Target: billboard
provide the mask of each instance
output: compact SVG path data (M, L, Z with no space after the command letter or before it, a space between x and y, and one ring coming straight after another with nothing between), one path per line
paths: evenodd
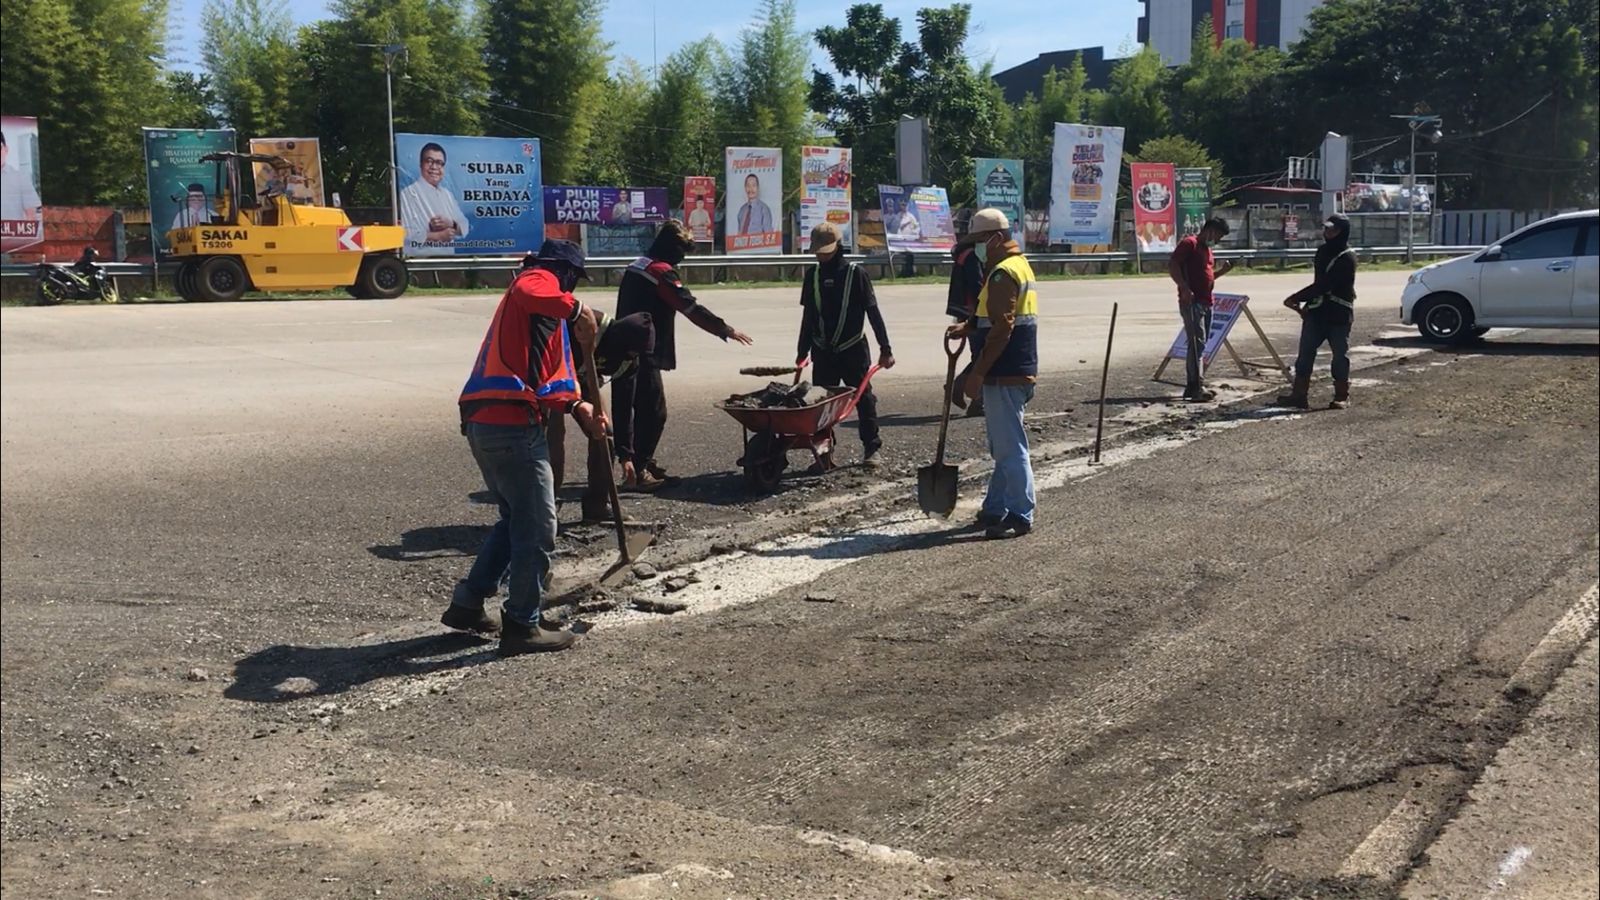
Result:
M855 245L852 223L852 152L849 148L804 146L801 149L801 179L800 226L803 235L808 235L812 228L824 221L832 223L840 230L843 246L854 249Z
M1131 163L1130 168L1135 236L1141 252L1171 253L1175 248L1177 240L1177 200L1174 165L1167 163Z
M544 220L549 223L575 223L601 225L659 224L669 217L667 191L665 187L629 188L578 186L551 186L543 188Z
M752 148L730 147L725 149L727 191L725 196L727 232L725 243L728 254L774 254L782 252L782 154L779 148Z
M592 257L619 257L634 258L645 254L653 242L658 226L646 223L634 224L619 223L607 225L589 225L584 229L586 254Z
M715 178L707 176L690 176L684 178L684 222L691 231L697 243L713 243L715 236L715 219L716 185Z
M1429 213L1432 207L1431 194L1431 185L1419 183L1409 189L1403 184L1360 182L1350 182L1343 195L1343 211L1347 213L1387 213L1410 212Z
M976 176L977 204L979 208L995 208L1004 213L1012 224L1013 238L1021 246L1026 246L1023 165L1020 160L979 158L975 160Z
M411 256L467 255L506 255L537 250L543 241L544 223L540 144L536 138L458 136L400 133L395 136L400 218L406 232L404 253Z
M215 164L199 160L205 154L235 150L235 132L230 129L206 130L143 128L151 224L152 251L158 257L169 250L166 235L170 230L208 223L215 210Z
M1178 209L1178 222L1180 235L1185 236L1198 233L1210 215L1210 182L1211 168L1177 168L1175 173Z
M917 187L907 188L890 185L878 185L887 242L891 251L948 251L954 246L956 238L946 191L940 187Z
M42 205L40 194L40 162L37 118L4 115L0 120L0 192L0 252L11 253L41 243L44 235Z
M1124 133L1123 128L1056 123L1052 156L1050 207L1050 242L1054 244L1110 244L1112 239Z
M321 206L325 205L322 168L320 154L320 142L318 138L252 138L249 143L249 149L252 154L279 156L286 160L287 166L275 166L260 161L253 165L255 189L258 195L266 191L277 191L285 193L293 204Z

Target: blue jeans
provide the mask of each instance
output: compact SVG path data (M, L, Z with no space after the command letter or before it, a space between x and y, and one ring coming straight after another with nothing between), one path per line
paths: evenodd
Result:
M556 544L557 521L553 474L550 463L545 429L540 425L524 426L487 425L468 422L467 440L487 487L498 505L499 519L484 542L466 579L457 585L452 602L463 607L481 609L486 599L497 594L501 579L509 573L508 593L502 607L503 618L532 627L538 623L545 579Z
M1032 523L1036 506L1034 478L1030 457L1027 431L1024 425L1024 409L1034 396L1034 386L1030 384L1001 386L985 384L981 390L990 453L995 465L982 507L984 513L991 516L1015 516Z

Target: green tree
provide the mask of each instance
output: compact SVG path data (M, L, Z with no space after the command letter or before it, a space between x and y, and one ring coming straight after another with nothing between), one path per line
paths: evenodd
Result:
M1144 48L1120 61L1113 67L1104 97L1093 114L1096 123L1125 128L1124 147L1137 147L1150 139L1172 133L1172 118L1164 90L1167 74L1159 53L1149 47Z
M1210 190L1214 197L1224 189L1223 163L1212 157L1205 146L1184 136L1170 135L1146 141L1131 158L1135 161L1153 163L1170 163L1179 168L1207 168L1211 169Z
M744 30L729 68L720 79L719 91L724 97L722 130L727 140L737 145L777 147L783 151L785 208L792 211L797 205L799 178L799 147L813 139L815 130L808 104L808 40L796 28L795 0L764 0L753 23Z
M852 148L856 203L875 203L876 185L895 181L893 122L899 117L896 101L880 88L884 75L901 54L901 25L898 19L886 17L880 4L857 4L848 9L844 28L830 26L816 31L815 38L846 82L840 84L831 73L813 69L808 99L812 109L820 114L840 145Z
M389 152L385 94L384 54L370 45L403 44L405 52L396 59L394 75L395 131L450 134L481 134L488 80L481 51L482 32L470 0L334 0L334 17L303 28L297 42L304 75L298 115L321 140L328 189L340 191L346 205L387 205Z
M221 102L212 86L209 76L186 71L168 71L164 77L168 107L162 123L178 128L212 129L220 127L221 121L217 113Z
M1208 17L1196 30L1190 62L1172 72L1170 85L1175 131L1212 150L1232 170L1242 172L1268 172L1282 167L1289 152L1285 123L1291 118L1280 102L1284 55L1274 47L1256 48L1239 38L1215 42Z
M577 184L626 186L638 184L643 171L640 149L643 145L673 138L672 134L650 131L646 116L652 93L648 75L634 60L625 58L613 73L602 82L588 145L571 169L573 179Z
M284 0L207 0L202 16L203 38L201 48L202 60L216 93L222 120L237 131L241 143L254 137L282 136L296 125L294 92L302 77L293 39L293 25Z
M145 195L141 126L166 124L151 120L166 113L167 99L161 68L165 55L164 28L168 11L164 0L8 0L0 6L0 54L5 74L0 81L0 105L7 114L39 117L43 161L41 179L43 200L51 204L139 204Z
M1357 138L1355 171L1401 171L1407 165L1406 127L1388 116L1424 110L1443 117L1447 137L1435 148L1439 170L1472 173L1470 178L1447 180L1445 203L1460 207L1528 208L1594 204L1597 133L1596 3L1592 0L1528 0L1512 4L1483 0L1346 0L1317 9L1291 60L1286 89L1299 105L1292 141L1310 146L1328 129ZM1434 168L1425 160L1418 165L1425 174Z
M1044 77L1039 97L1029 93L1010 114L1006 131L1006 153L1024 162L1025 205L1029 208L1043 208L1048 205L1055 123L1081 123L1089 121L1088 110L1097 100L1098 92L1087 90L1087 74L1080 56L1075 55L1067 70L1050 69Z
M683 46L666 60L646 101L643 121L650 130L645 130L638 141L621 142L635 151L634 170L654 184L666 184L674 208L682 202L683 175L714 175L723 169L723 142L717 130L721 100L716 93L717 73L728 68L726 53L714 38L709 37Z
M610 44L600 39L604 0L487 0L484 21L484 53L490 75L491 101L517 110L496 109L494 116L519 123L515 129L503 121L490 120L493 133L520 136L530 134L541 138L544 182L555 184L569 183L584 153L594 123L605 114L600 105L610 59Z

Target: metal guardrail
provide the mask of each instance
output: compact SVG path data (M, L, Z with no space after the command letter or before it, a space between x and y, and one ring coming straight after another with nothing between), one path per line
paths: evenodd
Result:
M807 253L757 256L689 256L678 265L680 269L734 269L802 267L814 263L815 258ZM410 273L477 272L515 271L523 257L519 256L498 257L418 257L406 259ZM1156 263L1166 260L1170 254L1137 254L1120 251L1093 253L1028 253L1028 259L1034 266L1047 272L1050 268L1084 264L1108 267L1135 262ZM1248 262L1283 262L1313 260L1316 248L1218 249L1214 251L1216 258ZM894 253L848 256L854 262L887 267L892 279L893 270L906 264L908 255L913 266L942 266L950 261L949 253L938 252ZM168 277L178 268L176 261L159 264L117 262L100 265L113 278L149 278L155 272ZM1482 246L1455 246L1429 245L1413 247L1412 254L1423 257L1460 256L1480 250ZM636 257L598 257L587 260L589 270L606 275L624 270ZM1404 258L1408 249L1401 246L1355 248L1360 259ZM7 264L0 267L0 277L33 277L38 264Z

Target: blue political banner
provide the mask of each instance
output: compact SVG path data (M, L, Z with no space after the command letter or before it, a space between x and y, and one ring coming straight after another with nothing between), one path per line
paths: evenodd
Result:
M472 255L508 255L537 250L543 241L544 227L540 144L536 138L475 137L402 133L395 136L401 224L406 228L405 254L411 256Z

